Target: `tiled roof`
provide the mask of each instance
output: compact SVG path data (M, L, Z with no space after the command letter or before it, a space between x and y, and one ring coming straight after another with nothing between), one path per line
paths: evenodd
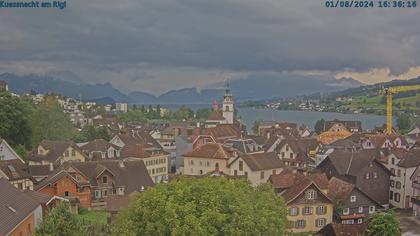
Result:
M406 168L415 167L419 166L420 164L420 149L412 149L408 151L408 152L398 164L398 166Z
M329 180L328 191L328 195L334 202L338 202L343 200L347 198L354 188L354 186L350 183L346 182L335 177L333 177Z
M367 229L367 223L357 224L348 224L330 223L323 228L314 235L321 236L351 236L364 235Z
M156 147L148 143L132 143L125 145L121 150L121 155L120 153L121 158L144 158L161 155L165 155L167 154L162 148L158 147Z
M7 235L27 217L37 208L40 204L28 196L20 190L11 185L6 179L0 178L0 187L1 191L0 198L0 235Z
M203 131L202 129L202 134L210 135L217 139L222 138L232 138L237 137L235 138L240 138L241 134L231 125L226 124L222 124L215 127L207 128L206 127Z
M329 159L338 171L340 175L350 175L354 176L358 174L358 173L363 167L368 166L371 162L376 161L381 157L380 149L365 149L367 150L362 150L355 152L353 152L338 150L333 151L326 159Z
M209 116L207 119L208 120L214 120L218 121L221 120L225 120L225 119L219 112L215 111L213 111Z
M108 150L111 146L115 148L116 149L120 149L119 147L110 143L103 139L95 139L80 147L80 149L84 151L89 153L91 152L98 151L103 152L107 152Z
M215 143L209 143L204 145L203 145L191 151L184 154L183 156L186 157L196 157L207 158L224 159L228 159L232 157L236 157L234 155L235 150L222 145L223 144Z
M249 168L253 171L268 170L273 169L282 168L285 166L283 161L278 157L276 153L272 152L268 152L266 153L262 153L244 154L240 154L240 158L246 163Z
M105 161L94 162L74 163L70 164L88 178L91 185L94 186L97 184L96 179L98 174L103 170L107 170L112 173L115 185L118 186L125 186L125 194L129 194L135 191L140 191L142 187L145 188L149 187L154 186L154 184L143 162L144 161L128 161L109 160Z
M28 160L38 162L44 160L53 162L57 161L59 157L63 156L66 149L70 147L70 146L81 153L83 156L84 154L83 153L75 143L71 141L58 141L44 140L38 145L41 146L46 150L48 150L48 153L44 155L41 155L37 153L37 148L36 148L31 152L29 154Z
M10 160L4 160L0 161L0 170L6 175L9 180L16 180L21 179L30 178L30 176L28 170L27 165L20 160L18 159L14 159Z

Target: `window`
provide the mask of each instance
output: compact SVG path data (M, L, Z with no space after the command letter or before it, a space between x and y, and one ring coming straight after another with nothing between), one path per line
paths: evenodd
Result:
M290 146L286 145L286 151L289 151L289 147Z
M218 170L219 168L219 163L216 163L215 165L215 169Z
M67 191L65 191L64 194L65 197L68 197L69 196L69 192Z
M395 185L395 181L394 180L390 180L390 187L394 187Z
M356 202L356 196L354 195L353 194L350 198L350 202Z
M377 179L375 178L379 177L377 176L377 172L373 172L373 178Z
M390 200L393 200L394 193L392 192L394 191L390 191L390 198L389 196Z
M103 184L107 184L108 182L108 177L107 176L103 176L102 178L102 182Z
M370 179L370 173L369 172L365 174L365 179Z
M315 222L316 227L322 228L321 227L325 226L326 222L326 219L322 218L318 219L316 219Z
M65 157L68 157L69 155L69 151L67 151L69 150L65 151Z
M201 167L203 163L202 162L201 160L199 163L199 164Z
M343 219L342 224L354 224L354 220L344 220Z
M260 174L260 179L264 179L264 171L261 171Z
M234 170L234 176L237 176L237 170Z
M401 182L400 181L396 181L396 187L397 189L401 189Z
M76 156L76 154L75 150L72 150L71 153L72 156Z
M344 208L343 211L343 215L348 215L349 213L349 208Z
M293 159L293 153L290 153L290 158Z
M247 178L248 176L248 172L244 172L244 174Z
M108 191L106 190L103 191L103 196L106 197L108 193Z
M375 212L375 206L369 206L369 212L370 214Z
M210 164L207 160L206 165L208 168L210 165Z
M276 174L276 170L272 170L272 174L275 175Z
M315 199L316 192L315 191L311 189L311 190L306 191L306 199L311 200Z
M400 202L400 194L398 193L394 193L394 201L396 202Z
M22 189L23 191L23 183L18 183L17 186L18 184L18 189Z
M324 206L322 205L318 207L317 210L317 214L320 215L326 214L326 212L327 208Z
M285 157L285 153L283 152L281 152L281 157L284 158Z
M391 164L394 165L395 163L395 159L393 157L391 160Z
M363 213L363 206L360 206L358 209L359 214L360 213Z
M199 174L202 175L203 174L203 170L199 170Z
M291 207L293 208L289 208L289 215L291 216L295 216L299 215L299 208L297 207Z
M194 165L194 161L192 160L190 160L190 165L193 166Z
M301 228L305 228L305 220L299 220L295 222L295 228L299 228L297 229Z
M390 170L393 175L395 175L395 170L396 169L392 168Z
M302 210L302 214L305 215L309 215L313 213L313 208L311 207L304 207Z
M401 177L401 170L399 168L397 171L397 176L400 177Z
M358 220L358 224L359 224L363 223L363 219L361 218L359 219Z
M243 161L239 161L239 171L243 171Z

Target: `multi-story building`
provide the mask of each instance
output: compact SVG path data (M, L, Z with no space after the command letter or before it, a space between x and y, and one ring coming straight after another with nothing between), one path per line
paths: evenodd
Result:
M241 154L232 161L228 166L230 170L230 175L237 176L245 176L250 182L254 186L264 183L266 183L268 179L271 175L280 173L283 169L285 165L283 161L273 152L269 153L259 153L245 154Z
M384 209L381 205L358 188L352 184L339 179L334 177L329 180L328 195L335 205L335 210L336 214L335 216L337 221L343 224L360 224L366 222L369 216L379 210Z
M269 180L269 181L280 195L284 198L288 209L287 219L289 223L288 231L291 233L314 232L318 231L326 225L332 222L333 214L333 203L327 195L328 191L328 181L325 175L319 174L312 176L305 176L301 174L292 172L291 170L283 170L280 174L272 175Z
M44 140L33 150L32 150L28 157L29 165L40 165L61 164L67 162L86 162L87 157L79 148L76 144L70 141L56 141Z
M229 164L234 158L238 157L238 153L236 149L230 148L218 143L208 143L192 150L184 154L184 175L204 175L211 172L217 170L226 174L230 173Z
M391 152L388 158L387 168L391 171L392 175L390 181L390 185L389 200L391 205L403 209L412 208L411 198L413 195L413 184L411 178L416 169L420 164L420 149L412 149L407 152L400 150L395 150Z

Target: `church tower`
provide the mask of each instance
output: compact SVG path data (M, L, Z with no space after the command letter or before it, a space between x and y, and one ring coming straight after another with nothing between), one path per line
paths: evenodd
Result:
M233 124L234 120L234 103L232 94L230 88L229 83L227 80L225 91L223 98L223 102L222 109L223 116L226 120L226 124Z

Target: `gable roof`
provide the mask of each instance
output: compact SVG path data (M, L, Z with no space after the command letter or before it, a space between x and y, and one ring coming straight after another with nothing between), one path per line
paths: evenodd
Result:
M77 163L73 163L69 166L73 167L87 177L91 186L97 186L97 178L103 170L107 170L113 174L113 180L115 186L125 186L125 194L131 193L135 191L140 191L142 187L144 188L154 186L154 184L143 162L144 161L129 161L107 160L105 161Z
M202 134L210 135L212 136L216 139L230 138L234 138L234 137L238 138L241 136L240 134L232 125L228 124L221 124L219 125L215 126L217 127L206 128L202 130Z
M399 161L397 165L401 167L408 168L412 167L416 167L420 165L420 149L410 149L402 159L403 160Z
M331 121L326 121L324 125L325 125L324 131L326 131L330 129L330 128L336 124L341 124L346 127L349 131L353 129L357 129L358 131L362 131L362 126L361 121L344 121L336 119Z
M77 151L86 158L86 156L73 141L60 141L44 140L38 145L48 151L47 153L42 155L38 153L38 149L36 148L29 153L28 160L37 162L43 160L53 162L57 161L61 156L63 156L65 151L70 147L71 147Z
M168 154L167 152L163 151L164 150L160 147L153 146L152 144L148 143L132 143L125 145L121 150L120 156L123 158L146 158L159 155L164 155Z
M112 147L118 150L120 149L119 147L115 145L110 143L103 139L96 139L87 143L80 147L80 149L88 153L96 151L103 152L107 152L110 147Z
M268 152L264 153L242 154L239 155L239 158L243 160L252 171L268 170L273 169L283 168L285 166L283 161L278 157L276 153L272 152Z
M40 204L38 203L8 182L5 178L0 178L0 187L1 191L0 198L0 235L7 235L17 226L31 214Z
M27 166L18 159L13 159L11 160L4 160L0 161L0 169L7 177L9 181L14 180L29 178L31 178L31 176L29 175Z
M4 143L4 146L5 144L7 148L11 151L13 155L17 157L21 162L25 162L24 161L16 152L8 143L4 138L3 140L0 136L0 144Z
M228 159L236 156L234 155L236 151L236 150L232 148L230 148L218 143L208 143L197 148L184 154L183 156L186 157L210 158L221 159Z
M226 119L219 113L220 112L215 111L213 111L209 116L207 119L207 121L222 121Z
M325 226L319 231L314 235L325 236L351 236L364 235L367 229L367 223L355 224L341 224L333 222Z
M355 152L351 152L342 150L335 150L326 157L320 164L320 165L328 160L330 160L340 175L347 175L354 176L358 175L359 171L372 162L375 162L384 169L388 171L378 160L381 156L381 153L379 149L366 149Z

